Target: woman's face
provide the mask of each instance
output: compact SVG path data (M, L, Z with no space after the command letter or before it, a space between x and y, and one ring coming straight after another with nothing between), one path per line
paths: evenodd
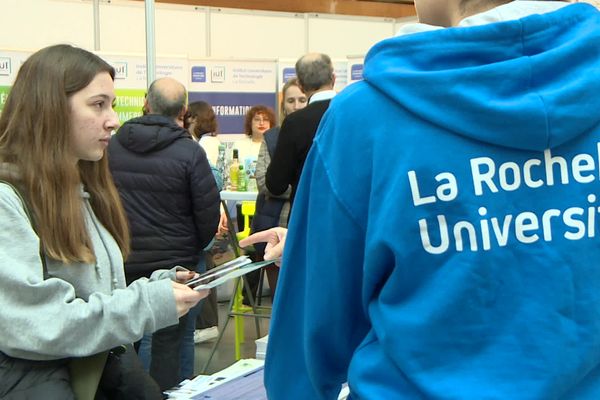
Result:
M75 160L98 161L102 158L111 137L111 132L119 127L118 117L113 108L115 97L113 80L108 72L101 72L84 88L70 96L69 100L72 130L72 154Z
M304 108L307 104L307 99L305 95L298 86L294 85L288 87L285 93L283 106L284 110L284 115L286 116L300 109Z
M263 135L265 131L271 128L271 122L268 116L262 113L258 113L253 116L252 122L252 138L258 138L262 139L262 135Z

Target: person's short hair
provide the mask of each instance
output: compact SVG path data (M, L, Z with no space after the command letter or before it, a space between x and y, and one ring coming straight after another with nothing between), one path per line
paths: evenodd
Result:
M190 119L195 118L196 120L194 132L189 132L197 139L206 134L210 134L212 136L216 136L218 127L216 116L212 107L210 104L204 101L197 101L189 104L188 107L188 112L186 117Z
M320 53L312 53L302 57L296 62L295 67L297 77L304 91L307 92L315 91L328 84L333 84L334 78L334 71L332 61L328 55Z
M274 111L269 107L262 105L256 105L249 109L247 113L246 113L244 126L245 132L244 132L247 136L252 137L252 122L253 118L257 115L263 115L269 119L270 123L270 128L274 127L276 122L275 117Z
M156 114L175 119L177 118L187 103L187 92L184 86L182 84L180 93L176 96L172 97L165 94L162 89L162 85L156 84L161 80L158 79L151 83L148 89L147 100L149 110L152 114Z

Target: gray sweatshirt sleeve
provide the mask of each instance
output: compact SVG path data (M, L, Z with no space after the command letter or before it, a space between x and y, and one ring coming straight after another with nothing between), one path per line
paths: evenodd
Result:
M91 355L119 345L136 341L145 333L178 323L176 308L170 280L138 281L125 288L111 290L110 278L98 277L93 265L64 265L64 268L81 268L82 283L89 284L88 276L95 277L93 284L100 289L92 293L86 301L76 296L75 284L53 276L44 281L42 265L39 254L39 239L31 226L18 197L8 186L0 183L0 350L10 356L36 360L42 360ZM74 275L79 276L79 270Z
M260 147L257 162L256 168L255 175L257 181L257 185L259 192L268 194L270 198L273 197L285 199L289 199L291 192L291 186L281 195L276 196L269 192L266 186L266 175L267 169L271 161L271 158L267 146L266 142L263 140Z

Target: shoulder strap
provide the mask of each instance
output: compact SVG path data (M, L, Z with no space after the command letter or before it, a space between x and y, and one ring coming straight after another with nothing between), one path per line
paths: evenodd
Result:
M0 183L6 184L8 186L12 189L20 200L23 206L23 208L28 218L33 229L37 234L37 231L35 223L27 203L23 197L20 191L11 183L4 180L0 179ZM41 237L40 239L40 244L39 253L42 264L43 270L43 276L45 280L49 277L45 256L43 252L43 246L42 248Z

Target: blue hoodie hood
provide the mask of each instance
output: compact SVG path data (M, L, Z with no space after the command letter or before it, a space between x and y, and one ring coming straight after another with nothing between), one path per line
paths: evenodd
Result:
M583 3L570 6L561 11L542 15L533 15L523 19L469 28L445 29L437 32L438 40L432 41L429 32L396 37L379 43L371 49L365 60L364 79L412 113L449 131L491 144L526 150L541 150L558 146L588 131L600 122L600 80L588 73L595 69L600 75L600 31L598 27L598 12L591 6ZM510 130L505 124L510 120Z
M589 5L558 2L513 1L482 14L512 14L483 25L432 30L389 39L375 45L366 58L364 80L350 85L333 99L322 121L304 166L292 211L270 329L265 378L269 399L336 399L343 381L349 384L352 399L446 399L477 400L600 399L600 12ZM488 22L480 13L470 18Z

